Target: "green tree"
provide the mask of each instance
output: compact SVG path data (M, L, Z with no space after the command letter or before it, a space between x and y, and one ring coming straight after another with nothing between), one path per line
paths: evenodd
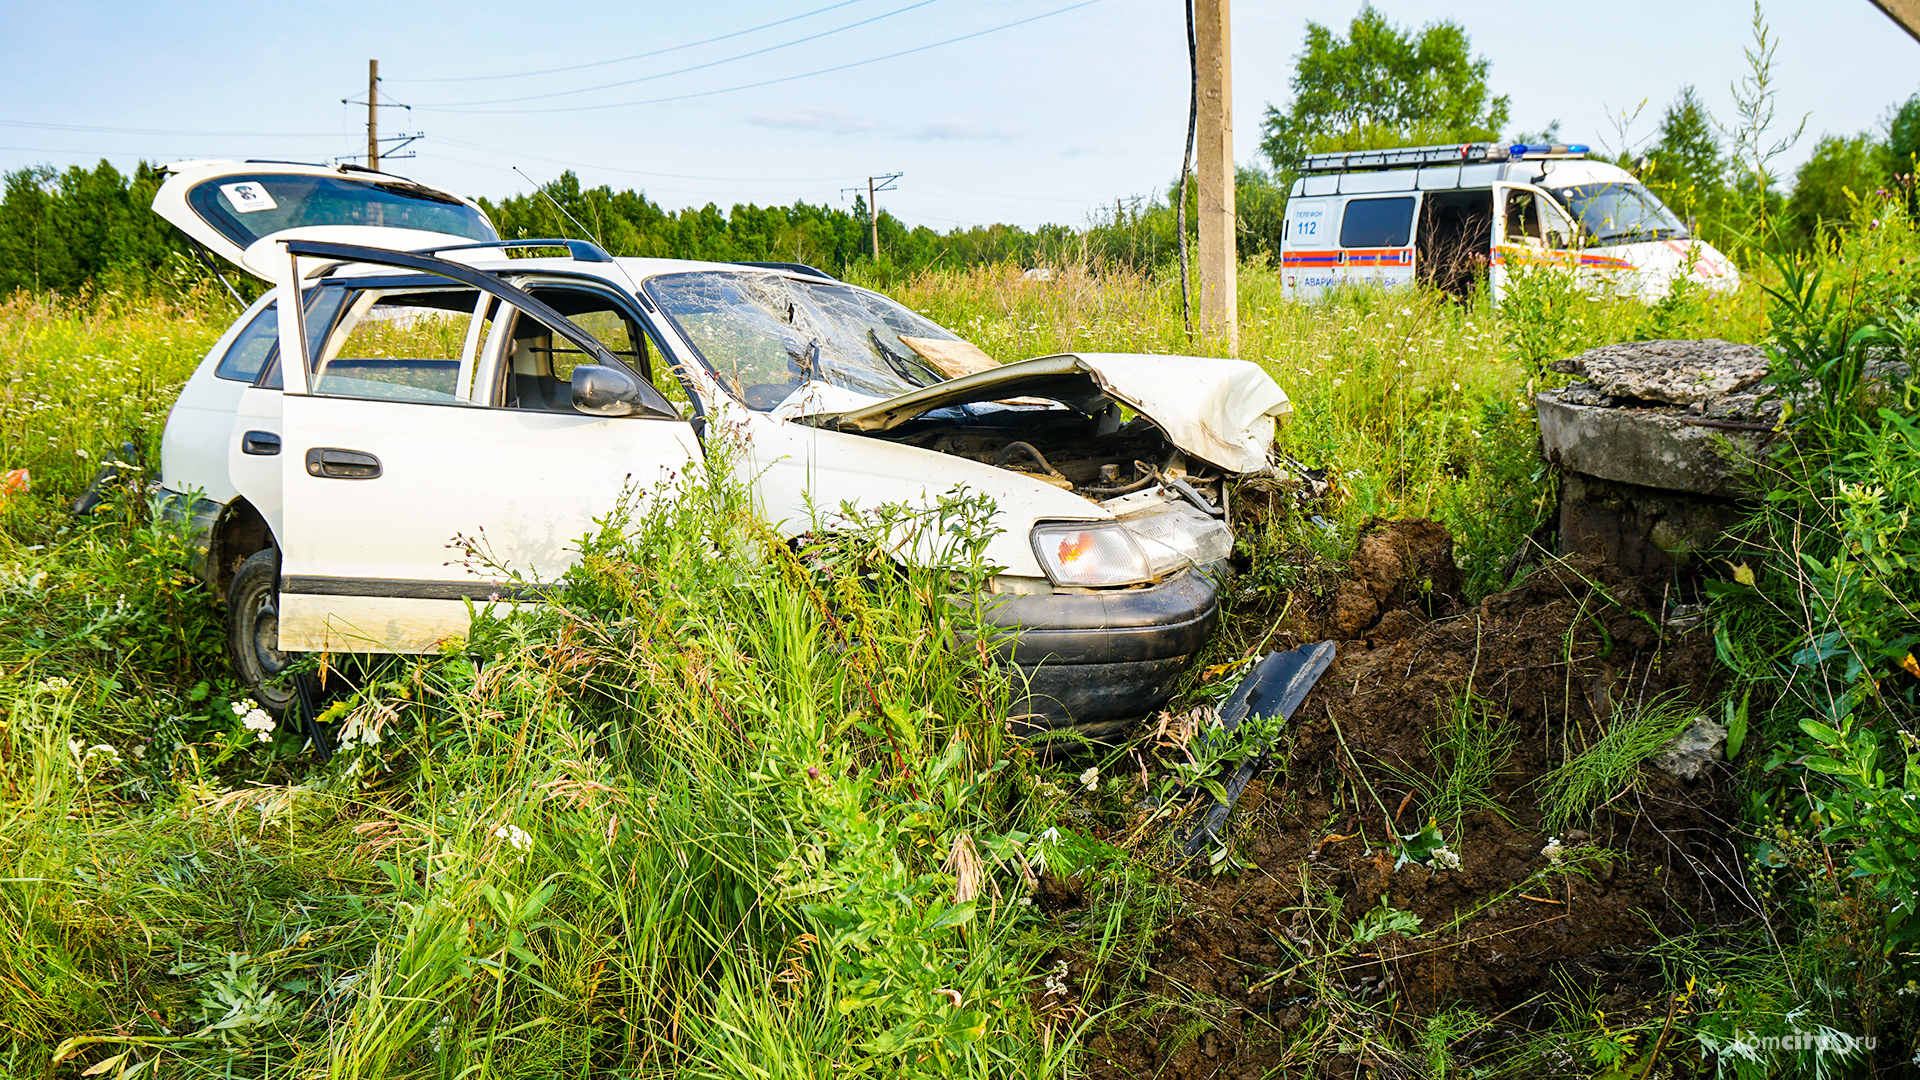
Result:
M1644 178L1649 187L1681 216L1692 219L1716 212L1725 193L1727 164L1711 116L1692 85L1687 85L1664 112L1656 142L1648 153L1652 164Z
M1292 82L1293 100L1287 111L1268 105L1261 148L1280 172L1289 173L1305 153L1494 139L1509 117L1509 97L1491 95L1488 85L1489 60L1473 57L1466 30L1454 22L1433 22L1416 30L1397 28L1369 4L1352 21L1344 39L1320 24L1308 22L1304 52L1297 58Z
M1915 94L1898 108L1889 122L1889 135L1886 147L1886 163L1893 185L1905 191L1910 213L1920 213L1920 184L1916 184L1916 174L1920 172L1920 94Z
M1850 137L1826 135L1819 140L1810 158L1797 169L1793 190L1786 207L1781 239L1784 246L1801 251L1810 248L1823 236L1848 225L1855 201L1876 191L1886 182L1885 148L1867 132Z

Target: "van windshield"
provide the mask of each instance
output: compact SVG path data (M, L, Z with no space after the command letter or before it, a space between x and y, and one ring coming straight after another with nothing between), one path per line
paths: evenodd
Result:
M1595 245L1607 245L1686 238L1690 235L1682 222L1648 189L1636 183L1607 182L1552 189L1554 195L1580 223Z

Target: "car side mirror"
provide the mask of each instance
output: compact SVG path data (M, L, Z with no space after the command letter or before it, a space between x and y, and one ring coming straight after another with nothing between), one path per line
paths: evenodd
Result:
M627 416L643 409L638 382L627 372L607 366L582 364L573 369L571 383L571 404L576 411L591 415L609 417Z

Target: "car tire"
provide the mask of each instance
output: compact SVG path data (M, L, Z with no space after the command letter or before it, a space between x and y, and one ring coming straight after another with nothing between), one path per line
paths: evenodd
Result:
M293 678L280 678L290 658L278 649L278 601L279 551L271 548L251 554L236 571L228 591L226 616L229 663L258 705L277 721L285 718L298 700Z

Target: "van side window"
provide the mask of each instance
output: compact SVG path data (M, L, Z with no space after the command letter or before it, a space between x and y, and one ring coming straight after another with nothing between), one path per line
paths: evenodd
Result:
M1415 200L1411 195L1382 198L1351 199L1346 204L1340 232L1340 246L1347 248L1395 248L1408 246L1411 235Z

